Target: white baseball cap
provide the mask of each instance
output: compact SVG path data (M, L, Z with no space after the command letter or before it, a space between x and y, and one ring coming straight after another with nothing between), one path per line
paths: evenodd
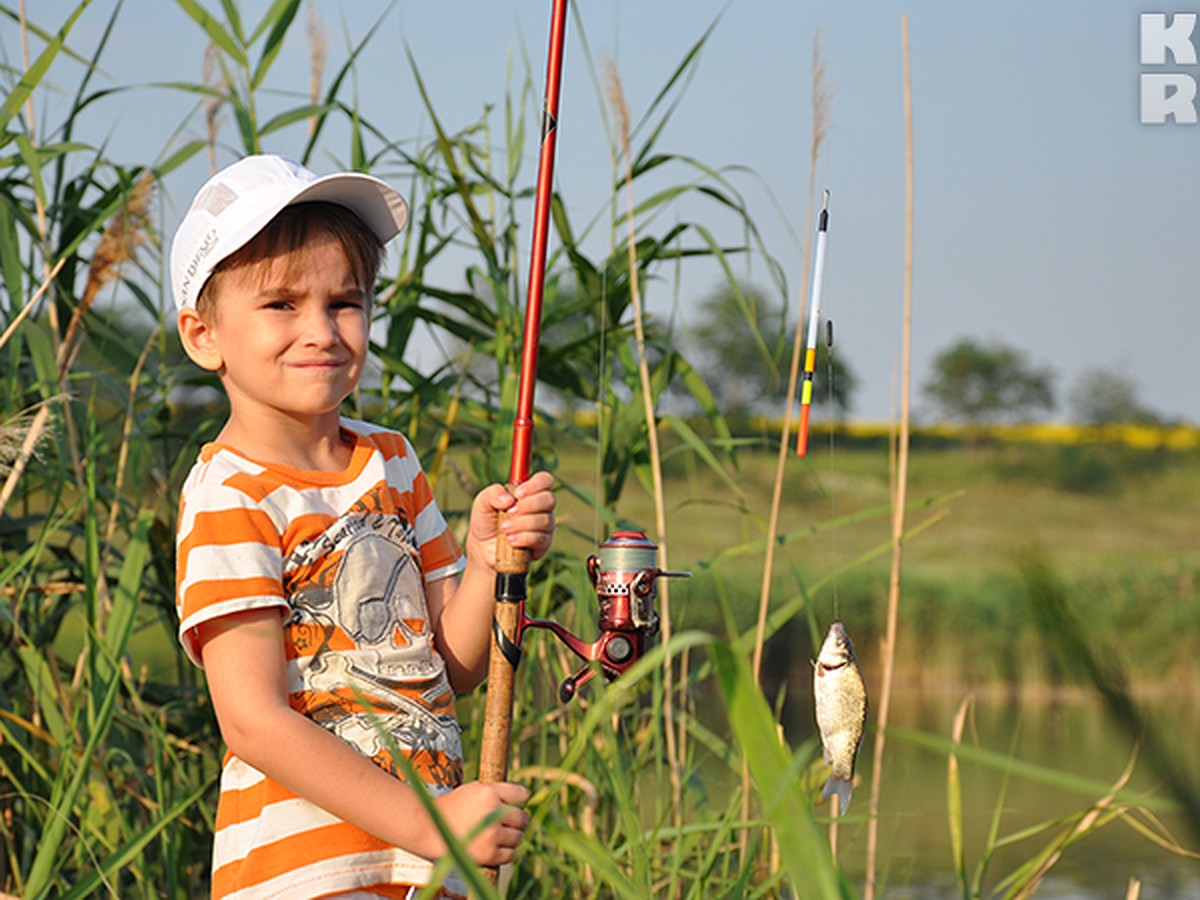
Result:
M351 172L320 176L292 160L271 154L248 156L217 173L200 189L176 231L171 249L170 268L174 299L178 310L193 306L216 265L253 239L285 206L308 201L325 201L339 204L352 210L384 244L396 235L407 223L408 207L403 197L386 183L369 175Z

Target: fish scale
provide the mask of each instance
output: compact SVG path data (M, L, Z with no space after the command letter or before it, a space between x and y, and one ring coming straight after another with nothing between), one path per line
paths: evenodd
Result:
M816 717L824 750L824 760L831 765L831 772L822 792L821 801L835 794L839 797L838 814L845 814L850 804L857 756L862 741L867 713L867 698L865 685L850 638L841 622L835 621L830 627L814 666L814 693Z

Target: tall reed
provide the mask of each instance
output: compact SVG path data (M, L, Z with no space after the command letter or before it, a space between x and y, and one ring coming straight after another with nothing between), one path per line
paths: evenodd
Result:
M912 99L908 20L904 14L901 19L905 139L905 242L903 284L903 311L899 431L893 487L893 519L886 630L882 646L882 674L880 697L876 710L870 806L867 843L867 871L864 892L864 900L872 900L875 894L878 859L878 833L884 757L895 667L901 588L901 576L908 484L908 467L910 440L913 232L913 207L914 201Z
M170 89L197 102L171 145L124 166L75 131L82 109L105 108L121 91L91 87L126 8L116 4L99 29L78 33L84 1L38 32L44 40L0 106L0 316L0 419L11 442L0 529L0 891L24 897L190 898L204 895L222 746L200 673L184 656L175 637L173 533L179 481L223 415L212 378L188 365L171 334L169 294L160 279L164 227L159 198L188 161L215 164L260 147L309 159L327 154L404 181L414 216L378 289L372 375L352 402L354 410L413 436L452 523L461 529L471 491L504 475L521 323L519 277L530 177L522 167L525 138L538 114L528 66L477 122L447 122L435 107L415 57L410 67L433 131L426 140L389 134L346 94L373 28L341 55L315 41L309 96L279 92L274 67L287 40L301 40L300 1L273 3L252 22L235 1L212 11L191 0L177 7L213 47L195 83L174 82ZM591 250L613 207L581 212L564 187L554 203L555 249L548 280L540 371L548 403L539 411L538 462L564 473L566 447L583 447L601 473L594 483L562 477L563 508L580 501L606 528L645 527L642 494L664 495L677 475L713 485L703 509L735 509L743 537L698 562L727 632L721 640L677 621L664 641L611 686L597 679L569 707L558 704L554 681L578 665L569 652L540 635L531 637L517 690L514 775L531 783L533 825L508 887L509 896L852 896L843 869L819 831L810 772L816 742L782 734L750 660L828 581L807 579L761 618L737 608L736 585L769 551L875 520L887 511L867 509L819 526L761 529L736 485L749 461L668 324L644 313L644 284L703 259L729 275L734 254L767 255L732 173L662 149L712 28L692 45L626 138L621 191L642 198L626 218L637 239L607 251ZM595 537L564 511L558 549L533 572L530 612L558 618L586 638L594 627L595 599L584 561L563 549ZM939 737L917 732L898 737L938 753L1089 792L1088 810L1112 789ZM682 197L709 203L704 216L727 216L747 238L728 247L678 210ZM34 97L51 89L75 98L61 122L34 122ZM1047 846L1069 855L1077 838L1059 828L1032 854L1029 875L1045 870ZM476 697L460 705L465 747L477 747L483 710ZM661 412L664 390L686 390L700 413L687 418ZM868 569L894 542L869 548L828 578ZM1135 806L1123 789L1087 825ZM118 265L104 237L137 236ZM574 409L601 410L594 432L576 423ZM50 409L39 441L24 441L39 410ZM1157 812L1182 803L1155 798L1145 809ZM1145 587L1127 586L1127 602L1136 606ZM1158 587L1155 597L1167 604L1181 596ZM937 497L900 507L941 506ZM910 542L928 522L903 530ZM658 421L657 450L646 427Z
M640 395L646 426L655 515L655 536L658 547L658 561L661 569L670 570L665 496L658 433L658 422L646 346L645 318L638 275L635 209L633 187L633 152L629 109L615 64L606 59L604 68L609 99L618 124L619 147L625 163L623 178L626 207L626 247L629 261L631 311L634 330L634 343L640 387ZM682 826L682 803L679 761L674 724L675 687L672 659L668 652L663 669L663 704L667 758L671 788L671 816L676 829ZM671 646L670 584L663 580L659 588L661 628L665 647Z
M751 671L756 679L761 676L763 651L766 635L766 626L774 568L774 560L786 469L790 453L790 434L799 378L805 316L808 303L813 301L808 295L812 241L812 229L807 228L801 277L802 291L793 339L782 428L779 443L767 528L766 548L761 580ZM815 201L815 181L820 149L831 123L832 91L826 80L827 69L818 32L813 42L811 101L811 131L805 223L812 223ZM743 819L749 820L749 765L743 770Z

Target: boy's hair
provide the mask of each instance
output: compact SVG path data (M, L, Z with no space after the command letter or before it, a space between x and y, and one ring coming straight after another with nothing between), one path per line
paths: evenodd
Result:
M383 257L384 245L372 230L352 211L338 203L317 201L299 203L284 208L251 240L216 265L197 298L196 309L203 318L211 321L216 311L216 298L224 275L234 270L283 257L302 257L304 248L320 236L330 236L339 242L355 278L367 301L369 313L376 279ZM303 259L294 258L286 264L292 266L303 265Z

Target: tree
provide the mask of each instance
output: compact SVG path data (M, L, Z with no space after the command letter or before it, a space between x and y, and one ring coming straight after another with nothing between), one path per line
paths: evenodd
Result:
M739 294L725 286L715 290L700 301L690 336L706 381L727 416L778 413L783 406L782 395L786 388L795 323L784 322L782 308L767 296L753 289L746 289ZM833 407L835 414L842 415L850 409L857 381L843 354L830 352L823 342L819 345L814 375L813 405Z
M1068 396L1068 401L1076 421L1080 424L1098 426L1129 423L1152 424L1161 422L1161 417L1143 405L1139 399L1137 385L1128 378L1119 376L1106 368L1097 367L1086 370L1079 375L1073 384Z
M983 344L965 337L937 356L933 362L934 374L924 386L924 393L936 404L943 415L975 427L983 426L1005 420L1016 421L1037 410L1051 411L1055 407L1053 370L1033 366L1021 351L998 342Z

